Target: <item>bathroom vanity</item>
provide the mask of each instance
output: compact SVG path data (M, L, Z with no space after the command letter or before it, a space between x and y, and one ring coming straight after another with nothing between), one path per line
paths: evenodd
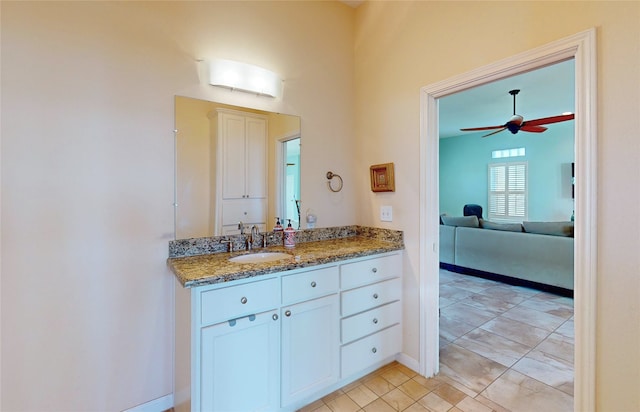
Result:
M176 287L176 338L174 403L176 410L209 411L294 411L392 361L401 352L402 242L381 239L374 230L352 236L299 243L291 250L276 246L254 250L254 254L274 252L287 253L286 257L277 256L270 262L233 262L228 259L247 253L218 253L195 256L170 258L168 263L179 281Z

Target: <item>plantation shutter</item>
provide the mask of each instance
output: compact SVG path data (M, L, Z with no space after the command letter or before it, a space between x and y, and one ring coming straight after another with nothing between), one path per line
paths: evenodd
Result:
M489 173L488 216L490 220L499 220L522 221L527 219L527 162L512 162L510 163L498 163L489 165Z

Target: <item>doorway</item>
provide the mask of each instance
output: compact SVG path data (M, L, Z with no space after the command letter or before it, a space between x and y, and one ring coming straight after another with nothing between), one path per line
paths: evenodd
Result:
M439 333L438 310L439 288L439 185L438 98L568 59L575 58L575 102L576 108L575 137L576 175L575 219L576 223L574 268L575 274L575 364L574 411L595 411L595 304L597 242L596 227L596 176L596 89L595 28L572 36L498 62L493 64L421 89L420 177L420 372L426 376L434 376L439 369L438 339Z

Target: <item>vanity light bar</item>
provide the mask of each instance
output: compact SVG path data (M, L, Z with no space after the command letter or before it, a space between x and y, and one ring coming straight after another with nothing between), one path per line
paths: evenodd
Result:
M280 96L282 87L282 81L276 73L270 71L260 67L244 63L229 60L219 59L209 60L209 83L214 86L272 97L276 97Z

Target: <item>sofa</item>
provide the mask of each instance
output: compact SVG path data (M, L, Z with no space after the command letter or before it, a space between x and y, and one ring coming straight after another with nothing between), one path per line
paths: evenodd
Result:
M572 296L574 281L574 251L573 222L540 222L502 223L490 222L473 216L455 217L441 216L440 235L440 263L443 268L461 273L484 277L513 284L537 288L566 296Z

